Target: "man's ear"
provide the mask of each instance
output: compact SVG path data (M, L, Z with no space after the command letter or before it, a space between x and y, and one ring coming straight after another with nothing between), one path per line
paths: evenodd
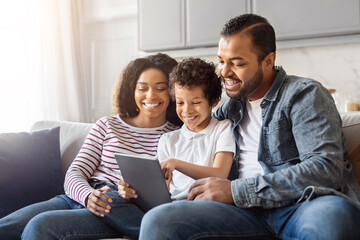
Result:
M271 52L264 58L263 62L264 66L263 64L264 67L269 69L273 69L273 68L275 64L276 54L275 52Z

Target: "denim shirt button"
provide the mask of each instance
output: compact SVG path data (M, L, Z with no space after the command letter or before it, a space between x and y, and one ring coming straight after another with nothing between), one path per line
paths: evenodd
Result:
M244 203L243 206L246 207L249 205L246 203Z

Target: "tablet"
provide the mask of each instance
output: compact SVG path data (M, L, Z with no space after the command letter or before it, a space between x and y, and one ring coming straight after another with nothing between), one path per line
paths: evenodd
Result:
M158 160L137 156L115 153L115 158L118 164L124 180L126 182L137 192L138 198L130 200L139 208L145 212L158 205L165 203L171 202L171 196L166 185L165 179Z

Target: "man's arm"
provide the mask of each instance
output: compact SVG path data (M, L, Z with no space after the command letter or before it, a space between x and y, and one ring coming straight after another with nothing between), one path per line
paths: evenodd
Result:
M298 90L282 110L286 119L286 122L290 128L297 156L293 159L280 159L282 163L277 166L278 170L263 176L257 175L256 177L247 179L239 179L232 182L232 191L235 204L240 207L259 206L266 208L285 206L295 202L302 196L304 189L310 186L314 186L339 190L343 181L343 160L344 152L342 139L341 120L333 101L325 88L317 84L310 82L305 82L300 86ZM279 125L277 129L271 129L271 131L278 131L278 136L282 137L282 131L286 130ZM265 157L261 156L265 164L272 168ZM290 142L283 146L279 146L279 148L289 148ZM275 151L278 149L271 149Z
M335 106L325 88L314 85L305 86L293 99L290 108L288 108L288 121L291 125L293 137L297 147L299 164L291 165L291 159L286 159L290 163L283 162L281 169L263 176L259 175L253 178L243 179L238 179L231 182L231 190L233 199L235 204L240 207L245 207L260 206L266 208L285 206L295 202L301 197L305 188L309 186L315 186L334 189L339 189L343 181L343 146L341 128L341 121ZM209 178L200 183L201 188L196 189L197 185L191 189L189 199L208 199L221 193L219 189L222 185L216 181L206 184L203 182L210 182ZM228 187L223 189L228 194L222 193L228 196L229 191Z
M232 100L233 99L228 99L228 100L213 112L213 116L220 121L223 120L228 119L227 112L228 106L229 108L230 103Z

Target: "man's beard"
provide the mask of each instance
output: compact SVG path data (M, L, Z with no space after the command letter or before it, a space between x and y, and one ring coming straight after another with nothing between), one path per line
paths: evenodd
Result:
M259 67L251 81L244 83L244 80L242 84L245 84L240 87L239 91L235 92L226 90L227 95L231 98L234 99L242 99L249 96L252 93L262 84L263 80L263 72L260 66Z

